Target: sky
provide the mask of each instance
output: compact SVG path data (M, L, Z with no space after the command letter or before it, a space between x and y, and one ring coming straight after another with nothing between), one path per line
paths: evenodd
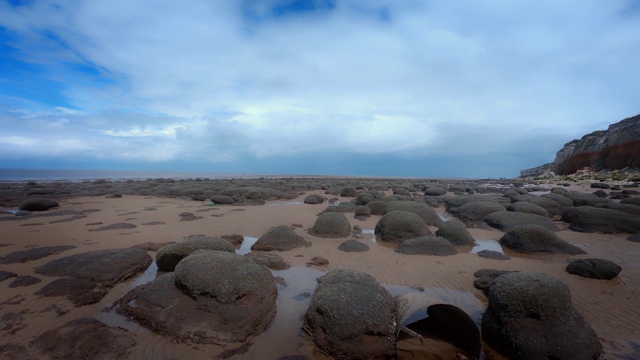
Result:
M520 170L553 161L558 150L568 141L640 113L640 0L485 0L436 1L406 0L237 0L233 1L109 0L0 0L0 168L50 168L202 171L259 174L301 174L422 177L507 178L518 176Z

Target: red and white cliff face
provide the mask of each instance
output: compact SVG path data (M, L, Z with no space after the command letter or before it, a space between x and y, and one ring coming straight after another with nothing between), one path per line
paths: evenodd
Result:
M555 161L549 166L545 166L545 170L550 170L562 175L572 174L586 166L598 170L604 169L613 170L627 167L634 168L640 168L640 114L623 120L609 126L608 130L598 131L584 136L579 140L574 140L566 144L556 155ZM520 176L535 176L542 171L542 167L522 171Z

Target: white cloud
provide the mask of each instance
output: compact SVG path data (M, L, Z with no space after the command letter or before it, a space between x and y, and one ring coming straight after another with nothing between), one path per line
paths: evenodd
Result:
M0 1L0 25L23 36L23 42L16 43L34 63L79 62L90 65L111 81L94 83L76 75L60 72L73 108L59 105L50 113L30 112L15 116L48 122L89 141L56 145L62 152L82 149L102 157L163 161L187 157L209 161L231 161L247 155L259 158L331 150L370 154L460 152L504 153L533 136L557 138L559 133L571 138L638 113L635 86L640 80L634 59L640 58L640 15L628 10L625 2L579 1L470 1L450 2L386 1L338 3L336 10L270 19L268 1L253 10L260 20L242 18L241 2L72 1L40 1L16 9ZM66 45L60 48L42 33L53 34ZM37 133L41 128L27 127L39 123L32 120L20 128ZM111 156L98 145L116 149ZM31 46L36 43L45 44L43 51ZM382 7L389 20L379 19ZM0 125L5 133L11 128Z

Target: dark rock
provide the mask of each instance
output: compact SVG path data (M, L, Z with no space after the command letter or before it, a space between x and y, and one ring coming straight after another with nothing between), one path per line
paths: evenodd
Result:
M37 278L28 275L25 275L21 276L17 276L8 286L9 288L24 287L36 284L41 282L41 280Z
M578 259L569 263L566 269L568 273L588 278L601 279L609 280L614 278L619 274L622 269L620 266L611 261L603 259Z
M396 357L396 329L395 325L396 307L394 300L387 290L378 284L374 278L367 274L351 270L335 269L318 279L319 284L314 293L304 319L303 329L311 336L317 348L324 353L337 359L392 359Z
M371 216L372 215L371 210L369 207L362 205L360 206L358 206L355 210L355 217L362 217L366 218Z
M472 237L465 224L457 220L452 219L448 221L443 221L436 233L436 235L445 239L455 246L466 246L475 244L475 239Z
M547 198L552 200L559 204L563 209L569 207L573 207L573 201L567 197L552 192L552 193L545 194L540 197L545 198ZM550 212L550 216L554 216L557 214ZM559 214L562 215L562 213Z
M559 253L575 255L580 254L586 254L583 250L559 238L556 234L544 227L537 225L520 225L512 228L500 238L500 244L505 247L517 252L524 253Z
M545 217L549 217L549 212L545 209L540 206L533 203L527 202L517 202L511 204L506 207L508 211L527 213L535 214L541 216ZM548 200L551 201L553 200Z
M384 215L378 222L375 228L374 233L380 240L393 243L400 243L408 239L422 236L431 235L431 232L422 218L412 212L402 211L393 211Z
M273 227L260 237L251 248L251 250L258 251L288 251L300 247L310 246L312 244L305 240L302 236L297 235L292 229L284 225Z
M356 205L363 206L367 204L372 201L374 201L375 197L370 193L366 192L361 192L356 198Z
M638 217L640 217L640 206L630 204L618 203L610 203L606 204L599 204L594 207L601 208L603 208L615 210L627 213L628 214Z
M432 236L423 236L404 241L396 247L395 252L403 254L418 255L426 255L445 256L454 255L458 253L455 247L450 242L443 238Z
M326 258L319 256L315 256L311 258L311 260L305 265L310 266L319 266L317 267L325 266L329 264L329 262Z
M508 256L504 254L497 251L487 250L482 250L477 253L478 256L485 258L496 260L509 260L512 259Z
M423 202L411 201L392 201L387 203L387 212L398 211L405 211L414 213L422 218L427 225L440 226L442 221L435 209L429 205Z
M607 198L608 194L608 193L602 190L598 190L594 192L593 191L593 195L595 195L601 198Z
M566 208L561 220L570 224L569 228L574 231L587 232L620 233L620 232L635 233L640 232L640 218L634 216L626 213L615 210L602 208L597 208L589 206L578 206L580 207Z
M502 211L506 211L505 207L496 202L486 201L474 201L465 204L457 208L452 208L448 211L465 223L471 223L482 220L488 215L492 213Z
M370 247L366 244L360 242L356 240L347 240L345 241L339 245L338 249L341 251L348 252L365 252L370 250Z
M193 213L189 212L183 212L179 214L180 220L181 221L191 221L199 219L200 219L204 218L200 216L195 216Z
M159 271L173 271L177 264L188 255L198 250L211 250L235 253L235 247L228 241L219 237L212 237L201 235L188 236L184 241L165 246L157 251L156 258L156 262Z
M440 196L446 194L448 190L445 188L440 186L437 186L433 187L429 187L424 190L424 194L427 196Z
M640 242L640 234L635 234L630 236L626 239L633 242Z
M562 205L554 199L548 197L542 196L541 197L528 195L521 195L511 198L515 206L520 206L521 212L527 212L548 217L557 217L561 216L566 206ZM545 210L545 212L540 211L540 209L534 207L524 208L523 204L533 204ZM567 203L568 198L564 198L563 202ZM572 203L570 200L568 203Z
M1 282L7 279L12 278L17 276L17 274L13 272L5 271L0 271L0 282Z
M609 189L610 187L610 185L606 183L592 183L590 186L590 188L603 189Z
M346 237L350 235L351 231L351 226L349 222L343 214L334 212L331 212L322 214L317 218L313 227L309 230L309 234L320 237L331 238Z
M502 270L492 269L482 269L475 272L473 276L477 278L474 282L474 287L480 290L486 291L489 287L493 285L496 279L501 276L507 274L515 272L513 271Z
M136 248L125 248L119 249L100 250L73 255L51 261L35 269L36 273L50 276L71 277L93 281L103 287L110 287L117 283L127 279L146 269L151 264L152 259L144 250Z
M626 198L620 201L621 204L629 204L633 205L640 206L640 197L628 197L630 198Z
M347 186L349 187L344 187L340 192L340 196L347 197L356 197L357 195L357 191L355 187L353 187Z
M34 294L45 297L53 297L64 296L69 300L77 307L99 302L107 293L107 289L96 289L96 285L95 282L88 280L72 278L61 278L53 281L46 285Z
M382 215L386 214L387 210L387 202L376 200L374 200L367 203L366 206L371 209L371 214L374 215Z
M578 207L579 206L594 206L598 204L603 204L611 202L610 200L596 196L597 195L583 193L581 192L572 191L560 194L572 200L574 206Z
M271 269L276 270L284 270L290 268L290 265L284 261L284 259L280 256L275 254L263 253L257 253L253 252L245 255L244 256L251 259L258 264L263 265Z
M211 198L211 202L215 203L213 204L217 204L228 205L233 204L236 202L232 197L224 195L216 195Z
M133 290L117 302L116 311L159 334L172 337L179 341L221 345L225 349L246 342L249 336L259 334L265 330L275 316L277 291L275 281L269 269L243 256L220 251L200 250L193 253L178 264L174 273L159 277L152 281ZM203 276L203 274L216 274L216 276Z
M56 200L44 198L30 198L23 201L19 206L19 210L32 211L45 211L59 206L59 204Z
M558 279L545 274L520 272L503 275L497 278L492 286L487 288L489 303L488 307L482 318L482 331L485 341L491 346L513 359L562 359L573 360L596 359L601 355L602 347L595 333L573 306L568 287Z
M232 234L228 235L223 235L220 237L228 241L233 245L236 247L240 247L244 240L244 236L239 234Z
M9 254L4 257L0 258L0 264L24 263L24 262L38 259L53 255L55 255L67 250L76 248L76 246L69 246L51 246L45 247L33 248L26 250L14 252Z
M325 200L326 199L322 196L315 194L310 194L312 195L308 195L304 200L304 203L307 204L320 204L324 202Z
M520 213L505 211L501 211L499 212L495 212L486 216L483 220L486 223L490 226L504 231L508 231L516 226L523 225L538 225L546 228L552 231L557 231L558 229L556 225L552 222L550 218L528 213Z
M109 225L105 226L95 229L89 229L89 231L97 231L116 230L125 230L132 229L137 227L137 225L129 223L116 223Z
M36 347L39 351L52 359L93 359L110 360L133 358L133 349L136 344L136 335L122 328L111 327L93 318L80 318L71 321L53 330L46 331L31 342L32 346Z

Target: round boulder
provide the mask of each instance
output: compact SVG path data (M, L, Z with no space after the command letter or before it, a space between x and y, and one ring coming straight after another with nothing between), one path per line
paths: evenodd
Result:
M568 273L588 278L601 279L609 280L614 278L619 274L622 269L619 265L611 261L603 259L578 259L569 263L566 269Z
M338 249L341 251L348 252L365 252L370 250L369 246L368 245L363 243L356 240L347 240L345 241L339 245Z
M387 211L387 202L382 201L378 200L374 200L367 203L366 206L370 208L371 210L371 214L374 215L384 215Z
M431 235L431 232L422 218L414 213L405 211L392 211L383 216L376 225L374 232L375 236L384 241L394 243L400 243L405 240L422 236Z
M471 235L466 226L462 222L453 219L448 221L443 221L436 233L436 235L441 237L447 240L455 246L471 246L475 244L475 239Z
M251 250L258 251L288 251L300 247L309 246L310 244L303 237L298 235L290 227L283 225L273 227L258 239L254 245L252 245Z
M560 253L573 255L582 254L586 254L583 250L559 238L556 234L542 226L536 225L520 225L514 227L502 236L500 240L501 245L514 251L522 253Z
M367 274L353 270L335 269L318 279L318 284L305 315L303 328L312 338L317 348L324 353L337 359L391 359L396 357L396 328L395 324L396 308L394 300L389 292L377 283L373 277Z
M403 254L418 255L426 255L445 256L454 255L458 253L455 247L450 242L443 238L432 236L424 236L421 237L410 239L404 241L396 247L395 252Z
M490 201L471 201L457 208L453 208L449 209L452 214L462 221L466 223L472 223L476 221L480 221L489 214L500 211L506 211L505 207L496 202Z
M309 234L320 237L331 238L348 237L351 232L351 226L349 222L342 213L334 212L322 213L318 218L317 218L313 227L309 230Z
M570 224L569 228L574 231L585 232L622 233L620 232L636 233L640 232L640 218L627 213L615 210L603 208L599 208L588 206L577 206L579 207L567 208L564 212L561 220Z
M156 255L156 263L159 271L173 271L177 264L184 258L198 249L222 251L233 253L235 252L235 247L228 240L217 237L212 237L201 235L195 235L187 238L183 241L179 243L170 244L159 249Z
M398 211L405 211L414 213L422 218L427 225L438 226L442 223L441 219L434 208L427 204L423 202L411 201L392 201L387 204L387 212Z
M573 305L568 287L557 278L544 274L536 273L514 272L497 277L493 285L485 289L489 302L488 307L482 318L482 333L484 338L492 347L514 359L563 359L571 360L596 359L601 355L602 347L597 336Z
M218 204L227 205L232 204L236 202L232 197L225 195L216 195L211 198L211 202L215 203L213 204Z

